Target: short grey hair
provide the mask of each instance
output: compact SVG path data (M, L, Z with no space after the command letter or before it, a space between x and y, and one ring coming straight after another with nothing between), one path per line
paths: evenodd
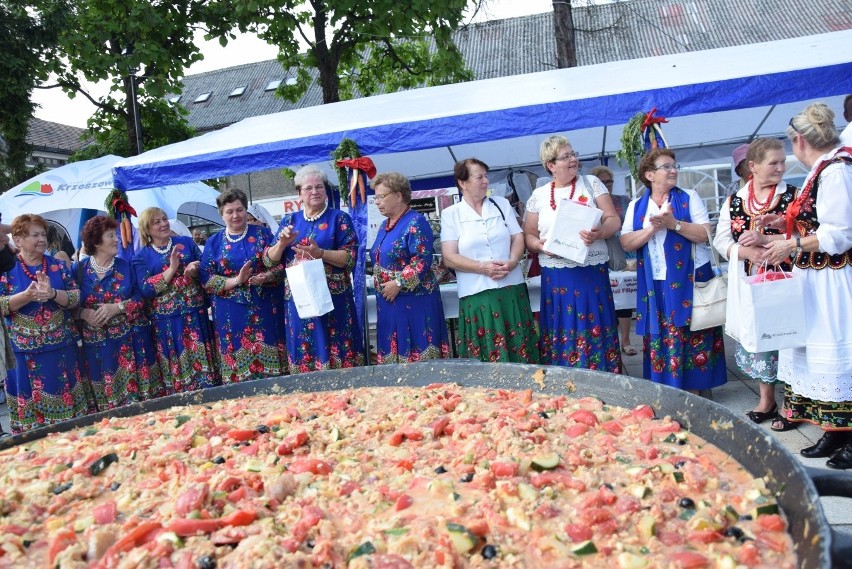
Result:
M319 176L327 188L330 184L326 174L318 167L314 165L306 165L299 169L294 176L294 184L297 191L300 191L305 179L310 176Z

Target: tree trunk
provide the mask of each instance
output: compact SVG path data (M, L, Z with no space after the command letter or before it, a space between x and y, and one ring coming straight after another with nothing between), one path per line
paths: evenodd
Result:
M572 8L569 0L553 1L554 32L556 44L557 67L562 68L577 67L575 32L572 13Z
M125 102L125 120L127 136L127 145L130 156L138 155L136 129L135 112L137 101L134 100L135 90L131 84L131 78L127 75L123 80L124 84Z

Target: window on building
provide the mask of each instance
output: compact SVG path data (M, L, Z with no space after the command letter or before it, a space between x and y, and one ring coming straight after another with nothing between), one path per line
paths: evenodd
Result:
M168 98L169 103L173 104L177 104L180 100L181 99L181 95L173 95Z
M288 86L292 86L296 85L297 81L296 78L292 77L291 77L287 79L285 83Z
M277 89L280 85L282 81L283 80L277 79L279 80L273 80L269 82L266 86L264 90L267 91L273 91Z
M245 86L241 86L237 87L230 92L228 96L230 98L234 97L238 97L244 94L247 88L247 86L243 85Z
M212 94L212 92L207 92L200 94L194 101L194 103L200 103L204 102L208 100Z

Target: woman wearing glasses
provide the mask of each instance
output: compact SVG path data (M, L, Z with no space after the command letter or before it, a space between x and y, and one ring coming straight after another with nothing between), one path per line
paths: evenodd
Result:
M614 303L609 281L608 256L605 240L619 230L619 218L607 189L597 178L579 175L579 158L564 136L550 136L540 146L540 158L545 168L553 176L550 183L535 190L527 203L524 230L527 249L537 254L542 268L541 281L541 363L621 373L622 365ZM580 232L580 237L590 250L587 262L580 264L548 253L544 248L546 238L554 223L557 204L563 198L602 210L601 224L594 229Z
M852 316L852 149L841 146L834 123L834 114L826 105L819 103L809 106L791 120L787 131L795 157L810 170L801 190L788 208L782 227L791 238L772 242L767 255L768 264L777 264L794 255L794 276L804 279L804 298L790 301L803 301L808 315L806 325L807 337L805 347L780 351L778 378L788 384L785 394L785 405L789 421L816 423L825 433L816 443L799 451L807 458L830 458L825 465L837 469L852 469L852 336L849 329Z
M374 264L373 273L376 291L377 325L377 358L379 364L411 362L449 357L449 341L438 282L432 270L434 233L424 215L410 208L411 190L408 178L396 172L379 173L374 179L375 202L379 211L386 219L380 226L370 255Z
M722 326L698 331L690 331L693 266L699 283L713 277L708 246L709 215L701 198L695 191L677 188L678 168L673 151L664 148L650 151L640 160L638 176L648 190L629 204L622 230L621 243L626 251L637 251L637 334L643 335L643 377L652 381L695 392L723 385L727 381ZM691 253L693 243L699 244L694 260Z
M358 246L357 238L350 216L344 212L329 207L326 189L329 183L323 172L314 166L305 166L296 173L294 182L304 209L282 220L274 245L266 250L264 261L269 268L282 261L288 267L309 259L321 259L324 263L326 279L334 306L331 312L315 318L301 319L287 285L285 296L287 302L286 337L290 374L363 365L362 332L356 313L353 288L350 274L355 265Z

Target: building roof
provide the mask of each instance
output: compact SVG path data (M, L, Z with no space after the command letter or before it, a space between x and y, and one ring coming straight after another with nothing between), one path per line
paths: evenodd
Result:
M694 0L690 1L630 0L573 9L579 65L592 65L606 62L717 48L852 29L852 14L848 11L845 0L824 0L806 3L801 0L757 0L750 2L735 0ZM285 80L292 76L276 59L186 76L180 101L190 112L188 120L193 127L202 132L221 128L244 118L322 104L321 90L315 83L298 103L291 103L265 89L271 80ZM477 80L556 69L553 12L527 16L472 24L457 31L454 39ZM242 95L228 97L229 93L241 86L247 87ZM196 98L209 91L209 97L205 102L194 103Z
M70 155L86 144L81 138L85 129L35 118L30 118L29 127L26 142L33 146L33 150L51 152Z

